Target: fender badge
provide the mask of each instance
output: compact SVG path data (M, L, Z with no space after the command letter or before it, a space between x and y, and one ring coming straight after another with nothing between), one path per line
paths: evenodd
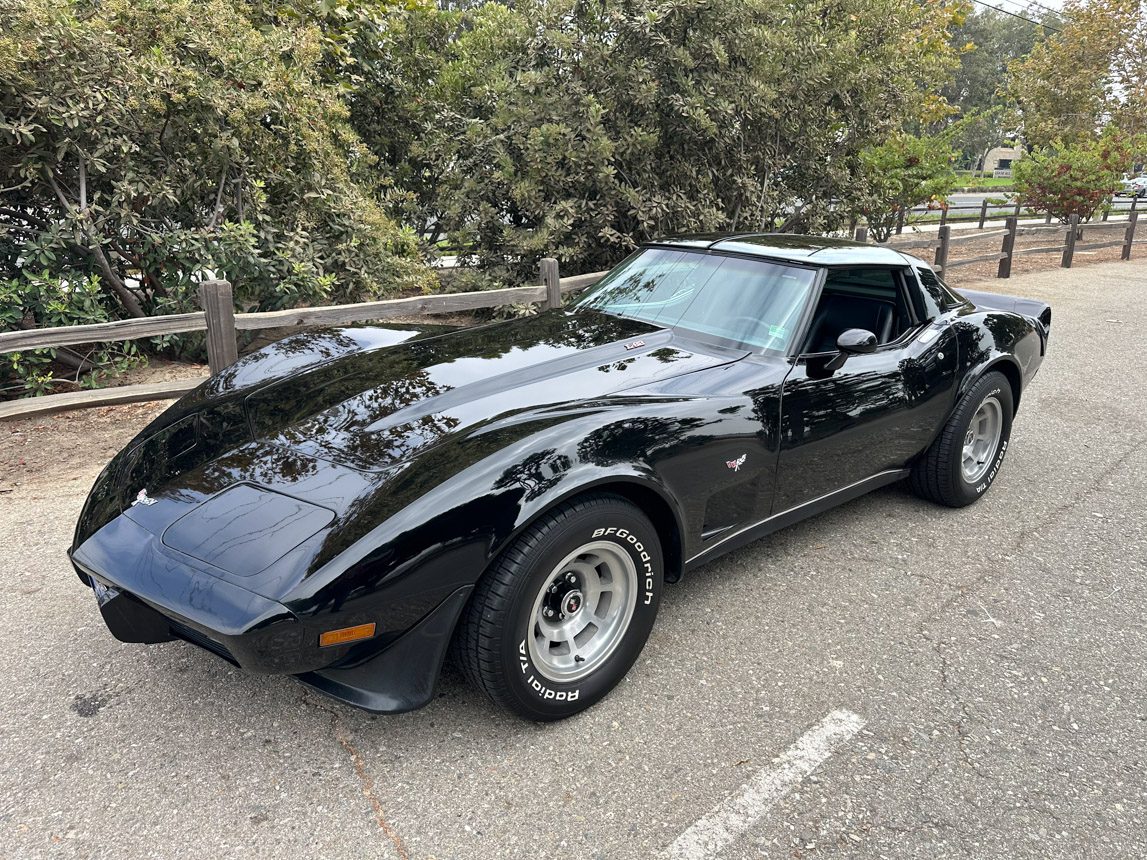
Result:
M735 472L739 471L740 467L747 461L747 454L742 454L740 457L734 460L726 461L726 466Z
M626 344L624 347L627 351L646 346L644 340L637 340Z
M141 489L134 500L131 503L131 507L141 504L145 506L150 506L159 501L148 496L146 489Z

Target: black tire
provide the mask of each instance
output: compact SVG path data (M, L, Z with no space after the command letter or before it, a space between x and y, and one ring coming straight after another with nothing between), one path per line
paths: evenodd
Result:
M561 720L594 705L620 682L640 654L652 628L658 609L664 581L662 551L656 530L641 510L620 497L605 494L581 497L544 514L506 549L479 581L460 622L453 642L454 657L471 683L498 704L527 719L543 721ZM540 627L536 613L546 610L555 582L565 586L560 565L572 554L588 546L595 546L626 572L621 576L632 584L630 598L615 604L623 619L632 605L627 625L623 620L595 629L594 636L602 629L615 630L612 648L591 659L598 663L587 675L568 681L546 675L546 667L531 653ZM632 561L636 580L631 580L626 556Z
M964 507L976 501L990 488L998 474L1009 444L1014 408L1013 394L1009 381L1002 373L993 371L984 374L962 398L938 437L913 467L910 480L913 491L919 496L950 507ZM982 459L982 472L969 481L962 466L964 447L974 417L989 400L994 400L1000 408L1001 427L998 439L990 454Z

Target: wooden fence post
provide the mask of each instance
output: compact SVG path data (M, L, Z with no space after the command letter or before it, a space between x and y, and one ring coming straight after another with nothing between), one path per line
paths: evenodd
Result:
M547 257L540 260L540 269L541 279L546 289L545 307L549 309L562 307L562 301L558 261L554 258Z
M1069 219L1068 229L1065 238L1065 242L1061 262L1061 267L1066 268L1071 268L1078 230L1079 218L1078 214L1072 214Z
M944 223L939 229L938 234L939 242L935 252L934 263L935 267L941 272L946 268L949 250L951 226Z
M232 286L227 280L209 280L201 283L199 289L200 302L205 312L206 322L206 342L210 372L215 375L238 359Z
M997 274L998 278L1010 278L1018 220L1018 216L1012 215L1006 218L1006 232L1003 237L1000 254L1006 255L999 261Z
M868 238L868 228L865 226L856 227L855 234L855 241L863 243L866 243Z
M1130 260L1137 221L1137 212L1132 212L1129 217L1128 223L1121 252L1121 260Z
M983 229L986 220L988 207L988 201L986 197L982 202L979 219L978 228L976 229Z

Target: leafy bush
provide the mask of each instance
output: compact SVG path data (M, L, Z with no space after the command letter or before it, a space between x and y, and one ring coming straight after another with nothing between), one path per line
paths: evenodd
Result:
M1077 215L1081 221L1090 219L1098 209L1110 200L1117 188L1123 166L1130 161L1130 145L1126 139L1116 133L1110 133L1096 141L1088 141L1068 146L1058 142L1055 148L1037 149L1012 166L1018 198L1031 210L1048 213L1066 223L1072 215Z
M268 26L245 4L219 0L8 0L0 13L0 213L0 278L20 284L19 272L28 264L62 278L97 276L113 317L187 310L194 305L195 283L207 273L230 278L242 306L266 309L311 302L363 300L420 288L426 283L413 234L398 227L383 211L373 156L349 126L341 89L320 77L325 43L318 28L305 22Z
M105 377L118 374L145 361L134 342L126 342L89 344L76 348L42 349L3 354L0 366L0 399L42 394L66 388L95 388ZM32 274L26 271L21 279L0 280L0 330L101 323L110 321L109 302L97 279L77 272L63 281L46 273Z
M577 0L525 0L512 6L488 2L457 12L395 10L406 43L432 45L429 61L370 67L358 63L351 118L377 128L376 116L396 116L419 129L402 169L420 178L407 203L466 252L462 259L512 283L535 276L539 257L555 255L567 273L605 268L649 237L678 232L775 227L793 231L832 228L848 217L833 204L857 193L858 153L930 108L929 91L950 56L945 29L956 9L955 4L906 4L892 0L845 0L794 4L773 0L664 0L654 3L584 3ZM358 127L382 161L390 157L384 140ZM457 25L435 26L423 19L435 17Z
M861 153L861 192L854 212L866 220L872 239L885 241L897 225L901 212L925 203L942 205L956 183L956 176L952 168L955 152L944 136L918 137L900 133Z

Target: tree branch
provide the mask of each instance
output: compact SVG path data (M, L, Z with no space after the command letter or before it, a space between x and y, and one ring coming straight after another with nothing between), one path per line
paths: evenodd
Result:
M7 207L0 207L0 216L5 216L22 220L31 225L44 230L50 229L51 225L47 220L29 214L21 210L12 209Z
M218 218L222 212L222 201L226 178L229 171L229 164L222 172L219 180L215 202L207 228L212 231L215 228Z
M44 175L63 206L80 227L88 242L88 246L75 242L76 247L83 250L96 264L105 278L108 286L132 317L146 317L138 299L115 272L95 235L85 214L76 212L73 205L66 197L52 173L46 169Z
M79 155L79 199L80 211L86 214L88 209L87 194L87 186L86 163L85 159Z

